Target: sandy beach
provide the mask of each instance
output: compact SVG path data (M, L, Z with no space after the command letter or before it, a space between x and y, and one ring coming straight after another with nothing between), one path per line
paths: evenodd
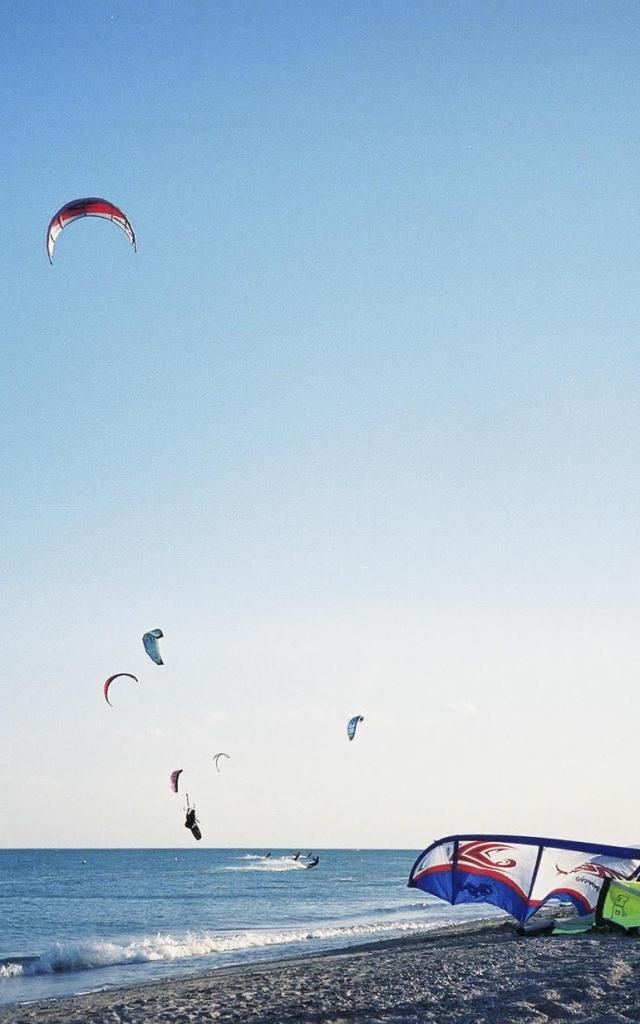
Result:
M529 1024L568 1020L577 1024L640 1021L640 944L636 938L604 934L567 937L519 937L508 926L485 933L449 939L402 940L300 959L218 970L204 975L61 1000L40 1002L0 1010L0 1024L181 1024L200 1024L206 1022L249 1024L375 1022L398 1024L402 1022Z

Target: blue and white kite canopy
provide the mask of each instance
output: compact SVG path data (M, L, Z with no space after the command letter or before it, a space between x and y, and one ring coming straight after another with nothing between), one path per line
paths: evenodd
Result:
M360 722L364 721L364 717L361 715L357 715L350 719L347 725L347 730L349 741L353 740L355 736L357 727Z
M158 642L164 635L161 629L154 629L144 634L142 639L145 650L148 655L156 664L160 665L164 664L160 651Z
M602 884L606 878L630 880L637 878L640 872L640 849L602 845L534 837L495 835L457 835L437 840L421 853L411 871L408 884L452 904L488 903L505 910L522 924L550 899L573 904L579 915L591 914L595 909Z

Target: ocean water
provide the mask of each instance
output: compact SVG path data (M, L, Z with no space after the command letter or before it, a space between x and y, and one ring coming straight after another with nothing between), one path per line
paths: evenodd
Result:
M319 866L307 871L306 860L293 861L290 850L261 851L196 849L188 850L0 850L0 1005L146 982L233 964L298 955L442 929L479 926L502 915L488 907L452 907L406 886L409 872L418 851L321 850Z

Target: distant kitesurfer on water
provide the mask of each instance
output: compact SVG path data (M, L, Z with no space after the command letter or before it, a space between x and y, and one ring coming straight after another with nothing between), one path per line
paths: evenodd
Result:
M271 850L264 855L264 859L266 859L270 857L271 855Z
M314 868L319 862L319 858L320 857L316 856L305 866L308 868Z
M296 853L292 855L292 859L296 862L299 858L302 852L298 851Z

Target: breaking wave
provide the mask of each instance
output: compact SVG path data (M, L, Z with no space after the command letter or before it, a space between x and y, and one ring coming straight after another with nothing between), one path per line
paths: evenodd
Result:
M422 920L412 920L328 926L307 929L300 928L278 931L249 931L227 934L208 932L191 932L181 937L159 934L122 943L100 940L56 943L47 951L37 956L6 958L0 962L0 979L72 972L130 964L204 957L252 949L256 950L299 943L336 941L348 945L358 941L399 937L442 930L443 922ZM475 918L469 925L477 927L486 926L491 920ZM460 926L449 926L445 931L460 930Z
M24 964L19 962L9 962L0 964L0 978L8 978L20 976L24 973Z

